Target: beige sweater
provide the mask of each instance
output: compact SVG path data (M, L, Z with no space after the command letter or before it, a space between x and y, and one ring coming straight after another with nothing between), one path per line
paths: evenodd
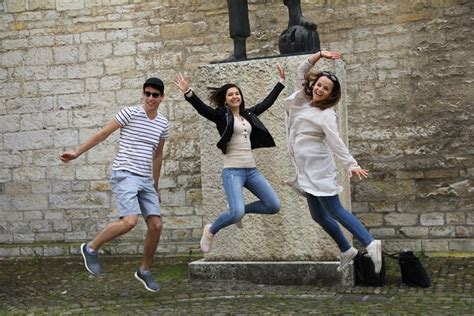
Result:
M252 127L250 123L242 117L241 119L234 118L234 129L232 137L228 143L227 148L227 152L224 156L223 163L223 168L255 168L256 164L254 158L251 147L250 136L252 131Z

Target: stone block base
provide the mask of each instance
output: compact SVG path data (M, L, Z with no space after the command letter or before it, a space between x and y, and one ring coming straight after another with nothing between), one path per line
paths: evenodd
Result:
M336 269L339 264L338 262L298 261L287 262L283 261L274 262L264 261L205 261L205 259L201 259L190 263L188 267L190 280L243 280L261 284L296 285L338 286L346 287L350 287L354 286L354 278L352 265L343 272L337 272Z

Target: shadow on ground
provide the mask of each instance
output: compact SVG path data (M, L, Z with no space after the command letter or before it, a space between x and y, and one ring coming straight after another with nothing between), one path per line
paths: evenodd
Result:
M238 281L192 281L187 278L187 265L189 261L198 259L189 257L157 258L152 269L163 289L158 293L149 292L132 276L140 263L140 257L102 256L101 261L103 273L100 277L95 277L86 272L80 257L56 258L0 259L0 314L151 314L170 315L190 313L195 314L328 314L395 314L399 315L418 314L473 314L473 283L474 257L453 258L449 257L426 257L422 259L433 283L431 287L425 289L408 287L401 282L398 265L394 260L386 259L387 267L386 285L382 287L329 288L317 286L289 286L261 285Z

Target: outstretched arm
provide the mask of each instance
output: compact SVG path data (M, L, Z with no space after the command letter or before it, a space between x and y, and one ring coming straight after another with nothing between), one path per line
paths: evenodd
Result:
M122 126L118 123L115 119L111 119L106 126L96 133L87 139L77 150L73 151L69 151L65 152L60 155L60 160L66 163L77 158L85 152L92 148L107 138L107 137Z
M214 122L216 121L216 110L203 102L193 91L190 87L188 80L180 73L177 73L175 78L174 83L184 95L186 100L195 108L200 115Z
M349 176L356 175L361 179L363 177L367 178L368 170L363 169L359 166L357 162L350 153L346 145L341 138L338 130L337 121L337 117L335 113L331 114L326 116L322 125L322 128L326 137L326 141L331 148L336 157L338 157L343 163L345 169Z
M282 66L278 64L276 66L278 71L279 81L277 84L266 98L261 102L255 106L249 109L250 110L254 112L257 116L264 112L265 111L271 106L272 106L275 101L285 86L284 87L283 83L286 77L285 72Z

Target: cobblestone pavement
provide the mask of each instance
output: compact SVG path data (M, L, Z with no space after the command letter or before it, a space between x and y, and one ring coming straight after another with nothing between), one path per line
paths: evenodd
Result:
M86 272L80 257L58 258L0 259L0 315L47 314L61 315L78 314L115 314L180 315L191 314L222 315L237 314L241 315L306 314L339 314L352 315L356 314L409 315L474 315L473 275L474 257L426 257L422 260L431 278L433 285L427 289L409 287L401 283L397 262L387 259L387 284L383 287L328 288L315 286L278 286L261 285L238 281L192 281L187 278L187 264L191 258L156 258L153 270L162 288L158 294L149 292L132 276L141 261L139 257L103 256L101 260L103 275L95 277Z

